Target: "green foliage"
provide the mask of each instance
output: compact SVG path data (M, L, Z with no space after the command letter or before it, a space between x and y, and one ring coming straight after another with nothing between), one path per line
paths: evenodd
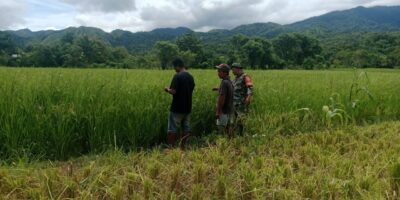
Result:
M400 33L365 33L361 34L357 33L350 34L336 35L326 39L321 42L327 59L333 66L345 67L352 66L361 68L369 67L392 68L398 65L398 58L395 58L399 53L398 49L400 45Z
M109 70L29 69L0 68L0 72L3 76L0 80L0 158L22 158L63 159L88 153L96 153L111 149L134 150L143 147L150 147L163 142L165 137L170 96L163 92L163 88L169 84L174 71L136 70ZM249 134L292 134L323 129L329 127L336 128L345 125L374 123L390 120L400 119L399 88L393 86L399 84L398 71L374 70L368 72L369 85L365 84L362 77L355 81L353 71L247 71L252 77L257 88L245 132ZM194 92L192 122L193 134L198 136L212 132L214 123L215 93L210 90L217 84L219 80L214 70L192 70L196 83L196 88ZM333 93L337 93L329 109L336 114L335 109L342 109L352 118L347 122L342 112L343 124L338 117L332 117L331 126L326 126L325 114L320 108L327 103ZM366 88L377 100L370 100L362 88ZM353 84L353 95L349 101L349 94ZM298 111L307 107L307 111Z
M251 68L254 69L257 62L260 62L261 57L262 59L263 53L264 53L262 44L254 40L249 40L242 48L245 53L247 60Z
M47 46L41 45L33 45L28 47L26 53L23 58L23 63L27 63L27 65L39 67L51 67L58 66L58 62L57 64L56 61L55 55L51 48Z
M330 98L330 104L328 107L327 105L323 106L322 110L325 116L324 116L323 120L325 124L329 128L333 127L334 121L334 120L338 119L338 122L339 120L341 126L346 125L348 122L349 116L346 111L345 105L340 102L340 95L338 94L333 94Z
M277 60L276 56L273 51L272 44L267 40L263 38L256 37L254 38L250 38L239 34L231 38L231 51L229 52L230 56L228 63L239 62L243 65L250 66L250 68L254 69L257 67L261 69L273 68L277 68Z
M20 54L21 60L14 65L25 66L48 67L52 66L75 67L114 67L127 68L130 66L138 66L137 62L131 62L133 61L132 57L125 47L116 47L114 48L100 40L86 36L74 38L73 34L66 34L63 38L61 43L52 46L42 45L30 45L25 48L21 56Z
M277 55L289 65L299 66L303 65L306 59L313 59L321 53L322 49L320 45L318 40L309 37L305 35L297 34L285 34L280 36L273 41L274 48Z
M202 43L200 39L193 33L188 33L177 39L176 43L178 46L180 51L190 51L193 53L197 54L201 54L202 52Z
M113 49L112 52L113 59L117 61L122 60L123 60L129 57L130 55L128 51L125 47L117 47Z
M40 45L48 47L55 56L55 65L67 67L86 67L101 66L106 67L129 68L141 66L145 68L158 68L160 55L157 59L156 43L162 41L174 43L178 46L180 55L186 55L193 68L209 68L222 62L230 63L239 62L249 67L264 69L299 68L310 69L324 69L330 67L355 67L364 68L368 67L389 68L400 66L400 25L397 20L400 7L396 6L390 7L373 7L369 8L359 7L353 9L333 12L292 24L282 25L271 23L258 23L246 25L242 25L231 30L212 30L208 32L194 32L187 28L181 27L173 29L169 28L156 29L152 31L133 33L121 30L117 30L107 33L97 28L87 27L69 28L58 31L43 31L33 32L27 29L15 31L6 31L0 32L0 64L8 66L34 66L42 61L10 58L12 54L17 53L23 56L31 56L32 52L26 48L31 45ZM113 48L123 47L130 52L129 56L115 56ZM50 61L46 65L54 65L54 62ZM192 54L196 59L191 61ZM43 48L37 48L40 53Z
M8 54L6 52L2 51L0 51L0 65L7 65L10 58Z
M185 63L186 66L197 66L196 63L196 59L197 55L194 53L190 51L180 51L179 53L179 57L181 57Z
M8 66L48 66L81 67L146 68L165 68L174 57L179 56L184 58L188 66L195 68L210 68L221 63L229 63L238 62L250 68L267 69L297 68L312 69L326 69L332 67L352 67L365 68L369 67L384 68L393 68L400 65L400 34L395 32L391 33L345 33L341 34L325 32L312 31L283 34L271 39L264 37L251 37L241 34L234 35L230 34L211 42L202 34L191 32L182 35L176 34L176 40L162 40L161 44L172 44L168 46L155 45L144 52L128 51L126 44L121 43L113 44L118 46L114 47L100 36L106 34L84 29L81 34L70 32L64 33L59 41L50 43L46 41L34 43L23 48L19 48L9 34L0 34L0 64ZM85 31L95 32L94 36L88 36ZM17 54L18 58L12 58L11 54ZM49 62L43 58L50 56ZM160 30L157 34L164 31ZM254 36L255 34L246 33Z
M169 42L163 41L161 42L157 42L155 47L157 52L157 55L160 61L161 67L161 69L166 69L168 65L171 65L172 60L176 58L178 54L178 46Z
M400 192L400 162L395 162L397 163L394 163L391 174L392 174L392 187L395 191Z
M197 67L201 67L202 63L206 60L203 47L203 44L199 37L193 33L188 33L176 39L176 43L179 49L181 57L183 57L188 66Z
M89 36L83 36L85 37L78 38L74 43L82 49L83 56L84 56L87 63L106 63L111 57L110 52L107 45L99 40L94 39L87 37Z
M12 40L10 34L4 33L0 33L0 51L2 51L9 54L14 53L16 53L16 46Z
M15 64L11 62L9 62L13 60L11 57L12 54L16 54L17 53L17 49L16 46L12 40L10 35L6 33L0 33L0 65L7 65L12 66Z

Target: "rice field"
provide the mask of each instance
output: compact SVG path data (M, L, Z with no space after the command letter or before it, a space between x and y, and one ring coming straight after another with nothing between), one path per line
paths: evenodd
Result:
M9 161L39 159L63 160L82 155L102 153L109 150L136 151L159 145L164 142L167 122L167 115L171 97L163 92L163 87L168 86L173 75L174 71L142 70L96 69L0 68L0 159ZM248 71L254 80L255 88L255 95L246 130L246 135L292 135L315 131L336 130L355 125L367 125L400 119L400 70L339 70L335 71ZM196 82L193 105L192 124L195 136L203 136L213 132L214 114L216 95L211 89L220 83L214 70L191 70Z
M0 199L172 199L191 199L195 200L206 199L369 199L398 199L400 190L400 161L399 157L400 147L400 122L386 122L377 125L362 127L350 127L339 130L287 135L277 135L273 137L262 135L239 137L231 140L221 136L209 135L202 138L203 145L191 145L187 151L173 150L167 153L158 147L147 151L124 153L120 151L111 151L99 156L85 156L65 162L37 162L29 163L18 161L6 166L0 166Z

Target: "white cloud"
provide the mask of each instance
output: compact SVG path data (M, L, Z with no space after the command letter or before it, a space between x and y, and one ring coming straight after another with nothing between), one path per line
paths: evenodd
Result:
M85 12L98 11L108 13L119 12L123 12L135 10L135 0L61 0L64 2L70 4L74 6L81 12Z
M148 30L145 22L136 16L137 15L135 12L117 13L104 13L98 12L96 13L82 13L75 16L74 19L76 23L82 26L86 26L99 27L106 31L111 31L117 29L121 29L133 31L144 30Z
M177 1L171 0L167 0L161 5L156 3L147 5L139 9L141 19L147 23L148 29L159 27L168 27L185 26L197 30L208 30L214 28L232 28L239 25L258 22L272 22L286 24L303 20L307 18L327 13L331 11L338 10L349 9L358 6L395 5L400 5L400 0L309 0L305 1L291 0L208 0L201 1L189 0L181 0Z
M1 0L0 5L0 29L4 29L27 26L35 30L53 27L60 29L69 26L89 26L98 27L108 31L119 29L134 31L147 31L156 28L185 26L197 30L205 31L215 28L232 28L239 25L258 22L274 22L284 24L293 23L314 16L320 15L331 11L349 9L357 6L400 5L400 0L309 0L305 1L291 0L177 0L142 0L138 1L132 0ZM24 7L36 7L27 11Z
M262 3L262 0L236 0L232 1L220 0L207 0L203 1L181 0L179 5L175 5L173 1L167 1L170 3L162 6L156 5L147 6L140 10L142 19L150 23L152 27L179 26L187 26L194 29L204 29L205 27L222 28L230 28L234 26L252 21L253 22L257 21L262 13L260 12L254 12L256 7Z
M24 21L23 14L26 9L26 6L22 0L16 0L12 1L0 1L0 29L8 29L13 28L20 24L25 22Z
M79 22L78 24L71 16L71 13L61 13L57 14L48 14L46 18L38 17L29 17L25 19L25 23L18 26L16 27L20 29L22 28L26 28L26 24L32 31L47 30L58 30L73 26L79 26Z

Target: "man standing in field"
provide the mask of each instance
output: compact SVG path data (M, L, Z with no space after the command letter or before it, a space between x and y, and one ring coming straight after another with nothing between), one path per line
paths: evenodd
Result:
M232 137L231 125L232 123L231 119L233 111L233 86L229 76L230 67L226 64L222 64L218 66L217 65L219 79L220 78L222 80L219 88L215 88L214 90L218 90L219 93L217 101L216 114L216 118L217 122L216 123L220 132L225 132L228 136Z
M170 87L166 87L165 91L173 96L172 104L171 105L168 120L168 132L167 139L168 143L171 147L175 147L178 133L178 129L181 128L183 132L181 135L180 147L182 150L185 148L185 144L190 134L190 114L192 110L192 96L195 85L194 79L191 74L186 71L186 67L181 59L177 59L172 62L176 72L173 78Z
M233 63L232 66L232 70L235 77L233 81L234 91L233 99L234 111L234 119L235 129L237 128L240 134L243 134L245 121L252 99L253 93L253 83L251 77L244 73L243 68L239 63Z

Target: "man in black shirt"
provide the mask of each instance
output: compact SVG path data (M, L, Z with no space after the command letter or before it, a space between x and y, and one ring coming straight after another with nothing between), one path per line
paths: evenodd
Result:
M226 64L222 64L218 66L217 65L219 79L220 77L221 81L220 87L216 89L219 93L219 94L217 102L216 113L217 125L220 130L220 131L224 132L230 136L231 137L232 137L232 133L230 125L232 124L233 104L233 86L229 76L230 67Z
M181 136L180 147L184 150L186 141L189 136L190 132L190 114L192 110L192 96L195 85L192 75L187 72L183 62L181 59L177 59L172 62L176 72L173 78L171 84L169 88L165 88L165 91L173 96L172 104L171 104L168 121L168 133L167 140L170 146L174 148L177 138L178 128L182 128L183 132Z

